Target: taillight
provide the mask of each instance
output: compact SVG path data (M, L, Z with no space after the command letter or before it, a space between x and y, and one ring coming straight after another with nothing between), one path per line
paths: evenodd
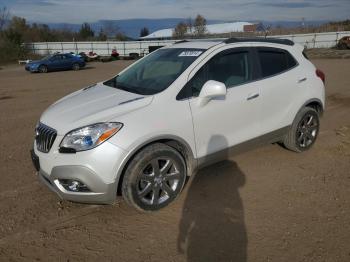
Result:
M317 69L316 72L316 74L323 82L325 85L325 76L324 72L319 69Z

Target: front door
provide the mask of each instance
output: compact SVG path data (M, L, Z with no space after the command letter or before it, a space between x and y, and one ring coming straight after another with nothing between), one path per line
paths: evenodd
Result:
M62 65L63 57L63 56L59 54L58 54L54 56L50 59L51 64L50 62L50 69L53 70L58 70L63 68L63 63Z
M192 113L197 153L197 157L200 158L216 153L225 153L229 147L234 146L258 136L260 132L260 117L261 103L259 98L260 94L259 84L254 82L255 76L252 60L252 51L248 48L231 48L223 51L213 57L203 66L197 72L187 85L192 89L193 96L189 101ZM209 80L213 80L221 82L225 84L227 88L227 93L225 97L220 97L212 99L204 106L200 105L198 96L204 83Z
M63 56L62 54L62 69L71 69L73 64L72 60L74 59L69 55L64 54Z

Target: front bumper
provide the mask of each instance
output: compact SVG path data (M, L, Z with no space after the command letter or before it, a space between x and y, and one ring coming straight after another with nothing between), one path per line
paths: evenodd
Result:
M91 150L75 153L77 154L67 154L59 153L58 149L58 145L61 139L57 138L49 153L43 153L37 150L35 142L34 149L31 153L31 157L38 172L39 179L60 197L60 198L76 202L104 204L111 204L115 202L119 177L117 177L118 171L127 152L107 141L98 147ZM84 192L69 190L62 183L66 180L72 180L80 182L86 186L89 190Z
M26 65L25 68L26 71L33 72L38 72L38 67L32 67L28 65Z
M106 204L111 204L115 202L116 196L116 183L105 184L94 172L85 167L81 166L62 166L60 167L55 167L52 171L51 175L46 174L41 168L38 172L39 179L61 198L67 200L75 202L87 203ZM66 190L60 183L60 179L68 179L77 180L82 182L87 185L91 192L74 192Z

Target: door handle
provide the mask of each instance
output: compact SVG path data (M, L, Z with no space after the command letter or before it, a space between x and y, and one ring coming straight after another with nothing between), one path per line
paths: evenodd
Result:
M253 93L255 94L250 94L247 99L247 100L251 100L259 97L259 94L257 93Z
M300 79L299 78L298 83L301 83L307 80L306 76L305 78Z

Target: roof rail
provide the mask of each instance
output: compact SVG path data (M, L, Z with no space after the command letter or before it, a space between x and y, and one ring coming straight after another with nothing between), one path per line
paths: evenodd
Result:
M174 45L177 44L191 42L214 42L223 43L221 42L225 39L221 38L205 38L201 39L189 39L179 40L173 43Z
M189 42L188 40L180 40L178 41L177 41L173 44L177 44Z
M294 42L288 39L270 38L264 38L257 37L253 38L230 38L224 41L224 43L228 44L232 43L249 42L255 42L272 43L286 45L293 46L294 44Z

